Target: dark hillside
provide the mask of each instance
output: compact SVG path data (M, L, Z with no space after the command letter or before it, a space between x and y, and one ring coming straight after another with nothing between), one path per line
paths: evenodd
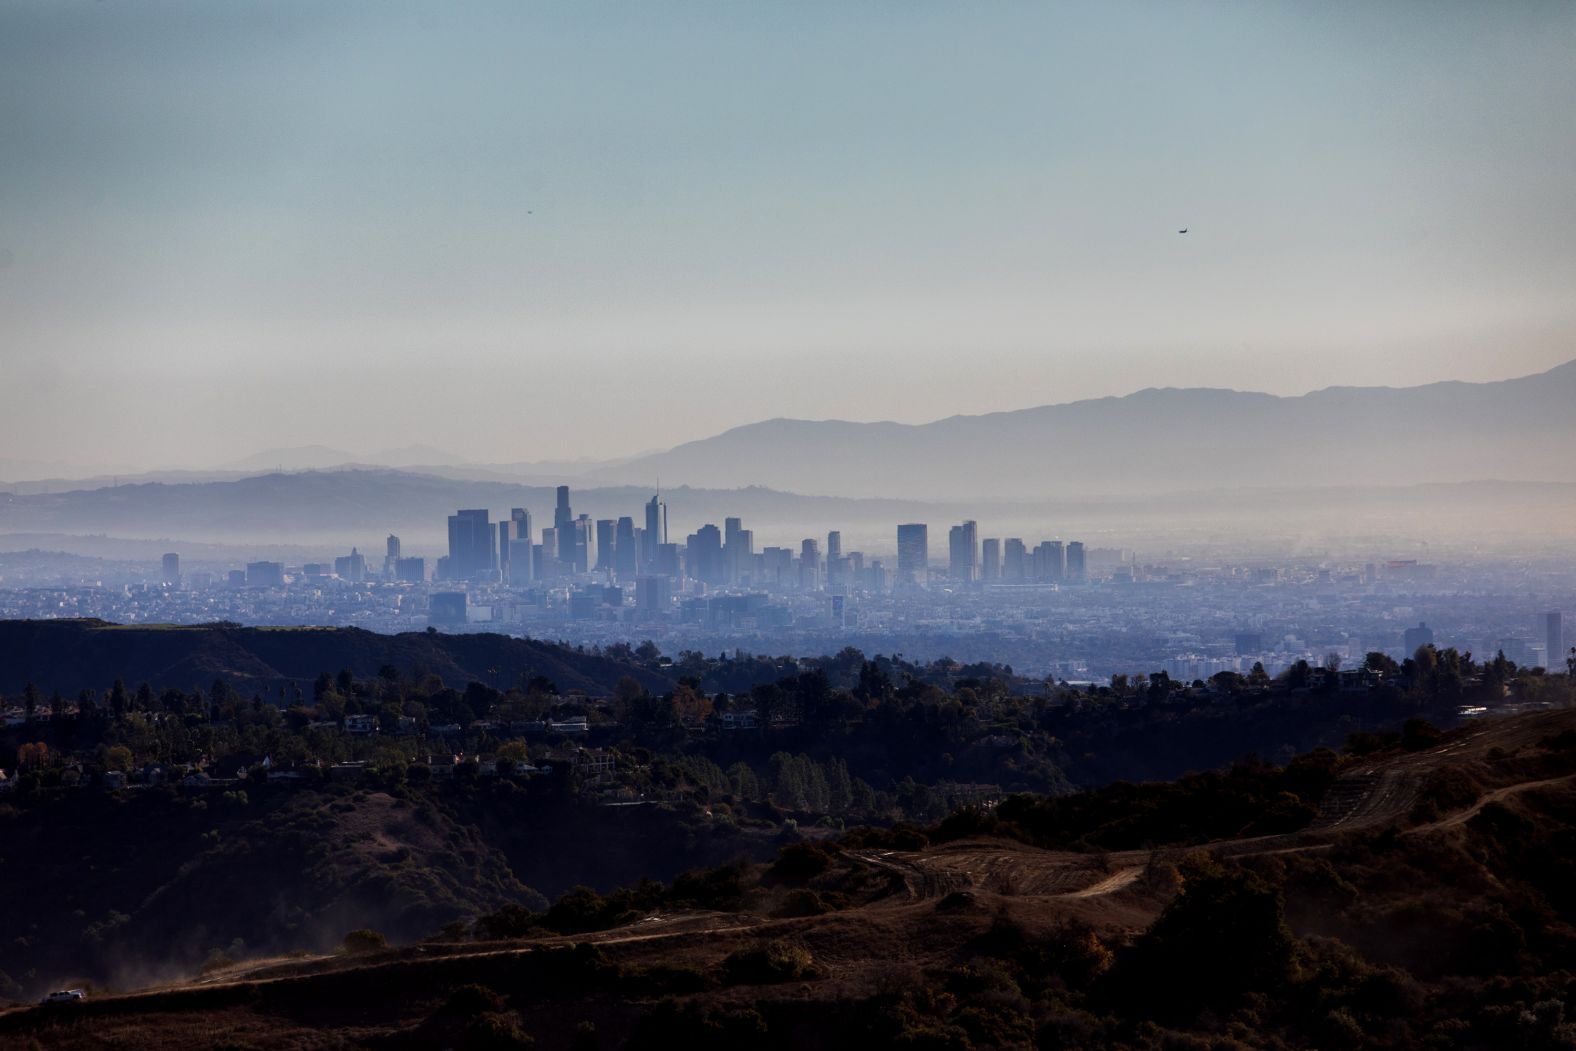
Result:
M53 794L18 807L1 805L0 926L9 935L1 981L10 995L83 978L126 988L193 973L206 962L300 950L331 951L350 929L374 928L399 941L420 937L477 910L542 898L515 880L506 860L471 828L454 822L429 804L373 792L318 792L253 786L249 791L194 793L154 788L124 797L94 793Z
M155 688L189 688L223 678L243 694L268 693L283 685L309 687L318 674L349 669L359 678L371 678L386 664L407 675L417 671L437 675L448 685L459 689L476 680L505 689L543 675L563 691L582 690L592 696L607 696L621 677L631 675L648 690L659 692L672 688L672 681L648 669L539 641L492 634L458 635L423 633L384 635L353 628L272 629L214 625L137 627L84 621L0 621L0 693L16 695L30 682L46 695L55 690L70 698L84 689L104 690L118 678L129 684L147 682Z

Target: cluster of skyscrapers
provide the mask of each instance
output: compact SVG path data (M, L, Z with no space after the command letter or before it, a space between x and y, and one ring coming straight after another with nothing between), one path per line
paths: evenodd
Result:
M539 539L533 539L532 516L528 509L512 508L509 519L492 523L488 509L461 510L448 518L448 555L439 559L435 579L446 581L485 581L520 586L574 577L592 572L605 572L627 581L641 574L679 575L677 546L667 543L666 507L656 495L645 506L643 529L630 516L592 521L588 515L572 513L569 486L557 487L553 524L542 528Z
M568 485L556 489L553 524L533 533L531 512L515 507L509 519L493 523L486 509L461 510L448 518L448 555L439 560L435 579L452 582L470 581L525 586L596 575L614 583L637 583L637 605L642 578L662 578L670 583L695 582L713 587L742 586L811 591L844 588L884 591L889 585L926 585L933 577L926 524L902 524L897 529L897 575L891 580L882 561L843 548L840 531L802 541L797 547L756 547L754 535L737 516L702 526L680 543L669 541L666 504L656 495L645 505L642 525L631 516L596 520L573 513ZM968 521L949 529L947 567L942 579L962 583L1076 583L1086 580L1084 545L1080 542L1044 541L1030 549L1021 538L979 538L976 522ZM392 536L384 575L396 579L418 579L424 568L399 557L398 539ZM659 584L646 583L654 602Z
M947 577L955 582L1018 583L1083 583L1087 578L1085 547L1081 541L1046 540L1029 549L1022 538L978 538L977 522L970 520L949 528ZM900 583L922 583L931 575L927 524L913 523L898 526L898 579Z

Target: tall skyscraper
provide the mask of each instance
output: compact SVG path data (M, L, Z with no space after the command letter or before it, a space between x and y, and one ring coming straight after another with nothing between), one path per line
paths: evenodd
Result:
M980 579L984 581L994 581L999 579L1001 575L1001 557L1000 553L1001 541L995 538L983 539L981 550Z
M349 556L336 557L334 565L335 574L341 579L351 582L364 582L367 576L365 557L360 555L358 549L353 547Z
M535 568L534 578L538 580L553 579L562 575L561 567L563 563L559 557L559 538L557 528L547 527L542 530L541 551L541 565Z
M825 559L829 563L842 557L841 540L841 535L840 531L835 530L828 533Z
M723 566L725 579L731 583L738 579L744 559L743 555L741 534L745 532L742 527L742 520L737 517L727 517L724 522L723 539Z
M668 542L667 537L666 506L660 500L658 495L654 495L645 506L644 548L642 554L642 560L648 568L654 567L657 563L659 546Z
M636 605L637 615L642 619L652 619L659 617L667 611L671 603L671 579L667 576L652 576L640 576L636 582Z
M621 583L634 578L638 570L639 554L636 543L634 522L630 516L623 516L617 520L615 530L611 563Z
M572 526L573 543L572 568L575 573L583 574L589 571L591 550L594 544L593 524L588 515L583 514L574 519Z
M801 588L807 590L819 589L821 577L821 561L818 541L812 538L805 538L801 544L799 571L800 578L799 583Z
M161 566L161 576L163 583L173 586L180 584L180 561L178 553L168 553L163 555Z
M532 517L529 511L523 508L512 508L510 518L516 524L512 536L516 538L529 539L533 538L532 523Z
M924 583L928 576L928 525L919 523L899 524L897 531L898 556L897 569L899 583Z
M1544 614L1544 623L1546 639L1546 650L1545 669L1550 674L1560 674L1569 671L1567 663L1569 657L1564 638L1562 613L1558 611L1551 611Z
M493 547L494 541L489 512L485 509L461 510L448 518L449 548L448 574L451 580L469 579L494 569L495 557Z
M949 561L950 575L952 579L967 582L978 578L978 563L977 524L970 520L949 529Z
M509 557L505 582L516 587L522 587L531 584L535 580L534 553L539 546L534 544L528 536L522 536L510 540L509 546Z
M501 581L507 582L510 572L511 544L518 537L515 532L516 522L512 519L498 521L497 526L497 545L494 554Z
M556 487L556 499L553 526L561 539L567 532L569 527L573 520L573 516L570 504L570 487L566 485Z
M688 537L686 547L686 562L688 574L698 580L709 585L723 584L722 547L722 533L714 524L706 524Z
M1060 584L1066 577L1066 564L1064 544L1060 541L1045 541L1035 547L1033 555L1032 575L1036 581Z
M611 519L600 519L595 521L596 552L594 568L598 571L612 571L614 567L614 551L615 545L614 536L615 522Z
M1084 543L1079 541L1069 541L1066 546L1066 568L1065 575L1067 580L1074 583L1083 583L1087 581L1087 573Z
M1002 578L1006 580L1019 581L1024 580L1026 573L1026 548L1022 538L1009 538L1004 542L1003 553Z

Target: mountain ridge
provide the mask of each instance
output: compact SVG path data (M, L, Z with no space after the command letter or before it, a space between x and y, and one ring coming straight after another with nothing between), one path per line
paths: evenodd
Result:
M1576 468L1556 448L1576 432L1568 407L1576 396L1576 360L1536 374L1480 384L1450 380L1410 387L1329 387L1292 397L1220 388L1145 388L1128 394L977 415L957 415L921 424L780 418L744 425L620 467L597 469L591 476L609 482L637 474L717 489L751 482L785 490L824 495L909 496L940 491L962 498L990 498L1042 487L1091 494L1155 487L1175 478L1229 472L1244 486L1283 484L1295 476L1308 483L1401 484L1502 476L1507 463L1522 468L1518 476L1550 481L1576 480ZM1396 453L1390 465L1376 462L1382 452Z

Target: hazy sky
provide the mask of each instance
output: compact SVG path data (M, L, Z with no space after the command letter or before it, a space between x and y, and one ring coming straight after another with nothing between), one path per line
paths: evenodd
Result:
M1179 384L1300 392L1327 385L1505 378L1576 356L1576 3L708 4L81 2L0 3L0 457L147 465L214 464L269 446L321 442L361 452L426 441L480 462L611 455L665 446L771 416L921 420Z

